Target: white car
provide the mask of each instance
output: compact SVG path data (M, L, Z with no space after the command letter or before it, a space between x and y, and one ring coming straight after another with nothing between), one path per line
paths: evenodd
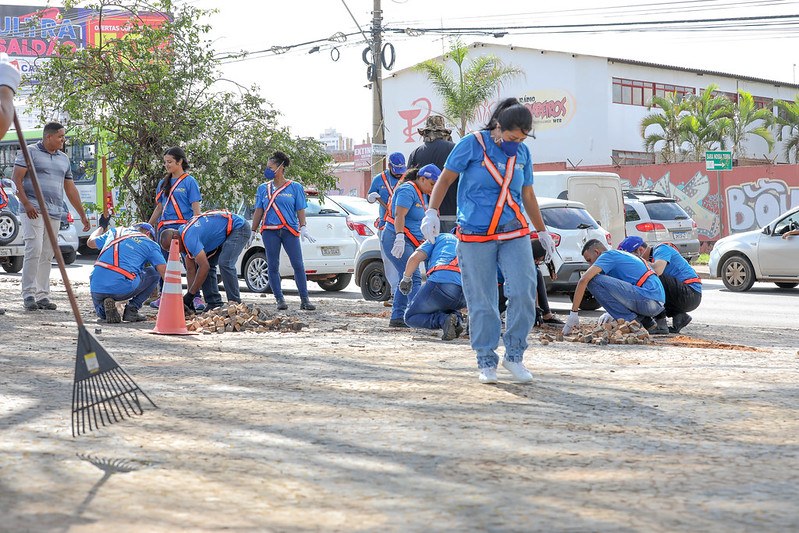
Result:
M761 229L732 235L721 239L714 246L709 257L709 271L711 277L720 277L729 291L741 292L749 290L755 281L772 282L782 289L790 289L799 285L799 235L793 235L783 239L782 235L787 232L799 230L799 207L795 207L782 215Z
M639 191L627 190L624 199L626 234L630 236L640 236L648 246L654 246L661 243L668 242L677 247L680 253L686 260L692 261L699 257L700 244L697 226L695 222L674 199L653 191Z
M356 239L361 243L377 233L376 222L379 216L379 203L370 204L365 198L355 196L337 195L326 196L325 200L331 200L344 209L349 215L351 228L355 233Z
M352 281L359 244L355 237L348 214L334 202L326 198L324 202L310 192L306 192L307 196L306 221L308 231L317 242L301 241L301 247L307 279L316 282L325 291L341 291ZM236 268L250 290L254 292L269 292L267 264L263 242L259 233L250 246L244 249L237 261ZM293 270L285 250L281 249L280 264L280 278L293 279ZM242 207L238 213L251 223L253 208Z

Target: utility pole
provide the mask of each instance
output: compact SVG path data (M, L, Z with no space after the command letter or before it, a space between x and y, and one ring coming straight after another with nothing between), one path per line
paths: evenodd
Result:
M371 30L372 34L372 66L373 77L372 86L373 108L373 116L372 143L382 144L385 143L383 110L382 101L382 19L381 0L374 0L372 26ZM376 155L373 149L372 158L372 174L373 176L381 172L383 168L384 155Z

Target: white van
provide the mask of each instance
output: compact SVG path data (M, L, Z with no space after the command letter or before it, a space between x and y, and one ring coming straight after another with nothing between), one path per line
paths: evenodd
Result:
M625 238L626 234L625 226L624 203L620 178L617 174L604 172L572 171L542 171L534 173L534 190L537 197L547 197L581 202L602 228L606 229L611 235L611 244L614 248Z

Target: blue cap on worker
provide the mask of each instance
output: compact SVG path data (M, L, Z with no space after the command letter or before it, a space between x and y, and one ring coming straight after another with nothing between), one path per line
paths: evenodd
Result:
M395 152L389 155L388 161L388 165L391 172L396 175L401 175L405 173L407 169L406 164L405 156L400 152Z
M439 177L442 171L434 164L427 164L418 171L418 176L425 177L431 179L435 182Z
M141 222L134 224L133 228L143 233L147 234L153 240L155 240L155 231L152 225L146 222Z
M644 241L641 237L637 236L630 236L623 239L619 245L618 244L618 249L631 253L640 247L645 245Z

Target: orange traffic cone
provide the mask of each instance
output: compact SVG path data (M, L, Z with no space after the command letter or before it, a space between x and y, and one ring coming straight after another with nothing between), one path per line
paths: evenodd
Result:
M173 239L170 248L169 258L167 264L165 276L156 323L152 333L165 334L188 335L196 334L187 330L182 293L181 269L178 239Z

